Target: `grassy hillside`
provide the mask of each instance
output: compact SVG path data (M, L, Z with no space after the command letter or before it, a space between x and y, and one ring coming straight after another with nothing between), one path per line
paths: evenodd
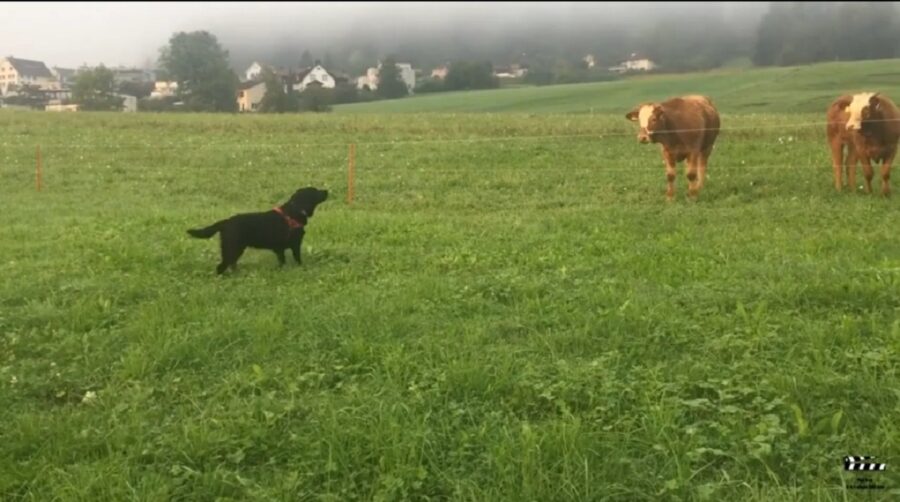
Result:
M710 162L708 184L696 203L686 202L683 175L674 204L664 202L665 179L657 147L636 144L632 126L619 117L496 115L352 115L235 116L0 112L0 500L310 500L648 501L663 500L896 500L898 493L900 304L900 199L834 192L822 128L793 128L808 115L748 116L743 130L724 132ZM217 279L218 243L190 238L184 231L239 212L267 210L307 183L333 190L307 227L302 266L278 267L274 253L248 249L234 275ZM875 455L889 463L888 471L869 475L886 490L853 490L858 475L841 470L846 454ZM348 142L358 142L356 202L345 204ZM43 145L45 190L34 190L34 144Z
M339 113L481 112L570 113L622 113L638 102L644 100L658 100L678 94L701 93L710 95L724 113L786 112L822 112L830 101L839 93L866 90L880 90L900 100L900 59L891 60L821 64L799 67L755 69L732 69L690 74L635 77L615 82L580 84L435 94L396 100L337 106L334 110Z

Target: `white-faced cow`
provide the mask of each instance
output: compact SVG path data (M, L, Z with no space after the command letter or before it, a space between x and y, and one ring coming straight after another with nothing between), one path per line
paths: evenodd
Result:
M846 169L847 180L851 191L856 191L855 175L857 162L862 162L865 178L865 193L872 193L871 181L874 175L871 161L881 162L882 193L885 197L890 194L890 171L900 137L900 112L894 103L885 95L881 93L866 92L853 95L843 95L836 99L827 110L827 138L832 153L834 183L835 189L841 191L843 183L841 170L842 166Z
M693 95L673 98L659 103L642 103L633 110L626 114L626 118L639 123L638 139L642 144L657 143L661 145L667 180L667 199L671 201L675 193L674 183L676 175L676 163L686 160L686 174L689 184L689 196L696 197L704 184L708 161L719 133L720 119L718 112L709 98L705 96Z

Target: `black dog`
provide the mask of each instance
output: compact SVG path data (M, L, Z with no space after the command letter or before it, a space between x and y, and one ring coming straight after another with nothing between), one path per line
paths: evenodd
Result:
M275 252L281 265L285 265L285 250L290 248L298 265L301 264L300 250L305 231L304 227L313 215L317 206L328 198L328 191L309 187L296 190L287 203L265 212L238 214L202 229L191 229L187 231L192 237L208 239L220 231L221 257L222 261L216 268L217 273L221 274L230 266L234 272L238 260L247 247L271 250Z

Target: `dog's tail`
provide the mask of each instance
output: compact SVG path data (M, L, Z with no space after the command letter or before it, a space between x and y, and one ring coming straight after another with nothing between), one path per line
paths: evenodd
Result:
M207 227L198 229L191 229L187 230L188 234L196 238L200 238L207 239L211 237L220 231L223 221L219 221Z

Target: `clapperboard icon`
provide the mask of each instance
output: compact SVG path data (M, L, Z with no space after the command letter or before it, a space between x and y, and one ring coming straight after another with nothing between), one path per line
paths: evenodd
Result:
M886 464L871 462L869 460L876 458L872 456L844 456L844 471L886 471Z

